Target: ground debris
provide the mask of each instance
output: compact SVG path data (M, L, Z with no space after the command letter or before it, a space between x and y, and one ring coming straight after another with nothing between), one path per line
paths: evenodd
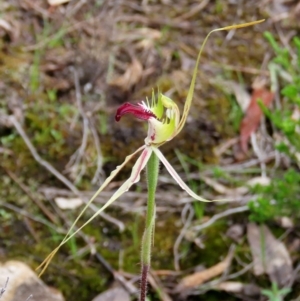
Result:
M79 198L69 198L57 197L56 199L55 197L55 202L59 208L64 209L75 209L79 207L83 204L83 201Z
M246 284L241 282L233 281L225 281L220 283L214 288L221 290L231 293L237 293L242 294L248 296L256 296L260 295L260 289L257 285L253 284Z
M263 225L259 226L254 223L249 223L247 227L247 236L250 246L254 262L254 274L257 276L267 273L269 277L272 282L276 282L280 286L284 287L288 283L292 276L293 272L292 262L289 254L284 244L275 238L267 226Z
M233 225L229 227L229 228L226 232L226 236L230 237L233 240L237 242L241 241L242 238L244 234L244 229L243 225L239 224L233 224Z

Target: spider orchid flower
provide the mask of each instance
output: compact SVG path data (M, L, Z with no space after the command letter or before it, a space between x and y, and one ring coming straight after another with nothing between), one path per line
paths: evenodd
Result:
M118 108L115 118L117 122L125 115L130 114L137 118L148 122L148 132L144 145L139 148L133 153L125 158L124 162L115 169L105 181L83 209L58 247L52 251L44 261L38 268L42 268L40 275L43 273L58 250L63 245L104 210L109 206L123 194L130 189L132 185L140 180L140 174L145 167L153 152L163 164L176 182L184 190L192 197L199 201L210 202L194 193L183 181L159 149L160 146L176 137L182 129L185 123L191 106L200 58L204 47L210 35L214 32L241 28L254 25L263 22L263 20L253 22L229 26L212 30L206 37L200 49L196 62L190 86L181 117L178 107L175 102L163 94L159 93L156 100L153 92L151 103L147 100L137 104L125 103ZM139 152L142 152L134 164L130 177L123 183L106 203L87 221L79 228L75 232L73 230L77 222L88 207L103 190L113 179L126 164Z
M131 177L132 177L130 186L138 181L140 173L147 163L153 151L166 168L174 179L179 185L183 189L191 196L198 201L210 202L194 193L184 182L176 172L159 149L159 146L174 138L178 134L181 129L180 124L186 122L181 120L180 119L180 112L175 102L163 94L159 93L156 100L153 92L152 95L152 99L150 104L148 100L136 104L126 103L120 106L118 109L115 117L116 121L120 121L121 117L127 114L131 114L135 117L142 120L148 121L148 133L145 140L145 144L141 149L143 151L133 168Z

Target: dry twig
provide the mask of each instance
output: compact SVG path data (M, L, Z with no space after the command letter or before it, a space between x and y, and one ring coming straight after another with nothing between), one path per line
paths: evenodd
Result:
M40 197L39 195L33 194L19 178L11 171L7 169L2 166L2 167L8 175L21 189L21 190L25 192L28 196L40 209L51 221L51 222L56 223L57 221L56 217L51 213L45 205L41 202Z
M178 253L178 249L182 240L184 237L186 232L190 226L191 224L192 219L194 215L194 211L190 204L186 204L184 207L182 213L183 211L188 212L189 210L189 213L187 217L184 222L184 226L180 232L180 233L175 242L173 247L174 261L174 266L176 271L178 271L180 270L179 261L180 257Z
M200 225L193 227L193 230L201 232L200 231L210 226L218 220L225 217L229 216L233 214L244 212L249 210L249 207L247 206L242 206L235 208L231 208L220 213L216 214L213 216L206 222Z

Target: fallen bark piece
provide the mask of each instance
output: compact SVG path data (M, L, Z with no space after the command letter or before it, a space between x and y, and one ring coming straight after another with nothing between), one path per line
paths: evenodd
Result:
M112 86L117 87L125 91L130 89L139 82L142 77L143 73L143 67L139 60L138 60L134 58L131 63L127 68L125 73L114 79L109 83L111 87Z
M37 276L34 271L30 269L30 267L23 263L19 261L8 261L5 263L0 263L0 287L5 287L5 291L1 297L1 301L23 301L27 300L34 301L63 301L65 300L61 293L55 289L47 286ZM30 298L28 297L33 296Z
M247 227L247 236L250 246L251 252L253 257L254 265L254 274L257 276L267 273L271 281L277 283L281 287L285 286L289 281L292 276L293 272L292 262L288 252L284 244L275 238L267 226L263 225L259 226L254 223L249 223Z

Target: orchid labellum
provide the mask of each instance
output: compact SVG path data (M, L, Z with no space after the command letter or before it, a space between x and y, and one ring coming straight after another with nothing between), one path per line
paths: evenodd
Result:
M60 247L64 244L100 213L109 206L123 194L130 189L131 186L139 181L141 172L145 167L153 154L161 161L170 174L183 190L185 190L190 196L199 201L208 202L208 201L195 193L186 185L159 149L160 146L171 140L180 133L185 123L191 106L200 58L205 44L211 33L218 31L235 29L254 25L263 22L264 20L229 26L213 30L207 35L199 52L193 73L192 79L181 117L178 107L174 101L166 96L160 93L156 97L153 92L151 102L147 100L137 104L125 103L118 108L115 118L118 122L125 114L130 114L137 118L148 122L148 133L145 140L145 144L138 149L132 154L126 157L123 163L115 169L98 190L87 204L75 221L66 236L61 243L45 260L40 267L43 267L42 272L46 269L51 260ZM86 222L77 230L71 233L77 222L87 208L101 192L113 179L126 164L136 155L141 152L132 169L130 177L123 183L106 203ZM149 224L153 224L153 220L150 220Z

